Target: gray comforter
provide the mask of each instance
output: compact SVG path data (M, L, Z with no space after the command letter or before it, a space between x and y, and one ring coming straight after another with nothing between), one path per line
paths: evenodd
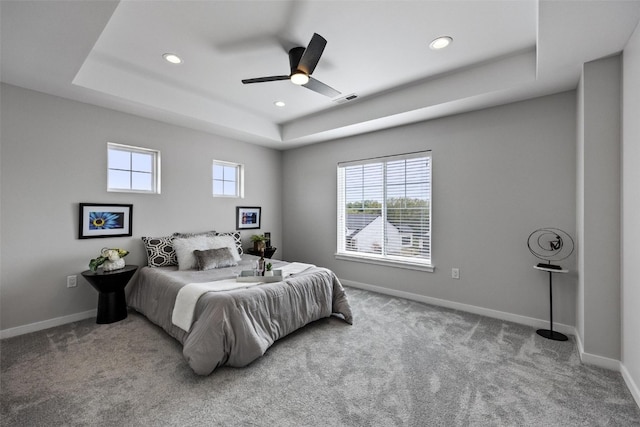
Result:
M200 297L196 305L193 323L189 333L172 324L173 308L179 289L188 283L206 282L234 277L242 269L248 269L255 257L245 254L239 267L202 271L178 271L176 267L151 268L145 267L141 269L128 287L128 305L161 327L183 345L183 354L190 366L199 375L209 375L217 366L243 367L263 355L276 340L316 320L336 314L341 315L347 323L352 324L351 309L342 285L333 272L327 269L315 267L279 282L222 292L209 292ZM285 263L272 260L275 269Z

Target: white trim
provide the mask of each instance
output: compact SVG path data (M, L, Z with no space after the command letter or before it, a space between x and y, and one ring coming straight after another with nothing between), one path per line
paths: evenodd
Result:
M359 165L365 165L373 163L382 162L405 160L427 157L432 157L432 150L422 150L424 151L419 151L400 154L391 155L374 157L348 161L338 162L338 167L345 167Z
M92 309L92 310L42 321L7 329L0 330L0 339L3 339L38 331L89 318L97 316L97 309Z
M580 358L582 363L592 365L617 372L621 372L621 365L620 361L614 359L592 354L583 352L580 352Z
M237 198L244 199L244 171L245 167L244 164L220 160L213 159L211 168L212 174L212 197L217 198ZM214 169L216 166L227 167L231 167L235 169L235 194L231 195L219 194L214 193L214 185L216 181L213 175L214 173ZM229 181L225 180L222 180L223 183Z
M362 283L353 281L340 279L342 284L353 287L416 301L458 310L521 324L538 328L548 328L549 324L549 320L538 319L485 308L421 295ZM567 325L554 322L554 330L565 334L574 335L576 331L574 327Z
M107 192L144 194L161 194L161 153L159 150L111 142L107 142ZM150 174L152 178L152 190L142 190L130 188L113 188L109 187L109 171L112 170L109 166L109 150L123 151L130 154L133 153L147 154L152 156L152 170ZM134 171L129 168L128 172L133 173Z
M622 366L621 362L615 359L608 358L601 356L588 353L584 352L584 346L581 338L577 330L575 330L575 334L577 348L581 362L585 364L593 365L599 367L620 372Z
M575 336L577 348L581 362L584 353L584 349L582 341L577 329L576 328L575 335Z
M622 362L620 365L620 371L623 378L632 395L636 402L636 403L640 408L640 387L636 384L628 371Z
M390 258L367 256L346 254L344 253L335 253L335 259L348 261L352 261L394 267L428 272L432 272L435 270L435 266L428 264L413 263L390 259Z

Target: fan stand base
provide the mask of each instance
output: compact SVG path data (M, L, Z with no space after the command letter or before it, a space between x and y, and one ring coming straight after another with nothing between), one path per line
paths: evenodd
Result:
M567 341L568 337L565 335L561 333L554 331L546 329L540 329L536 331L539 335L545 338L557 341Z

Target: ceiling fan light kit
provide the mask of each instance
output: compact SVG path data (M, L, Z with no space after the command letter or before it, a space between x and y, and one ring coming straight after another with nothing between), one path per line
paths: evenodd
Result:
M317 65L327 43L326 39L315 32L313 36L306 48L302 47L295 47L289 50L290 75L280 75L246 79L241 80L243 84L261 83L274 81L289 80L293 83L304 87L313 91L332 98L342 93L312 77L311 76Z
M295 73L291 75L290 79L293 84L300 85L304 85L308 83L309 81L309 76L304 73L300 72L295 72Z

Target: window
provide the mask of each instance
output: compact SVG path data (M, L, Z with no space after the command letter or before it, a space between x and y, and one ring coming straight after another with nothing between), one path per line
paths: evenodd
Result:
M244 197L243 180L244 170L243 165L239 164L214 160L212 169L213 183L213 197L233 197L240 198Z
M348 162L338 164L338 238L337 257L341 259L353 259L369 262L397 265L432 271L431 260L431 153L427 151L417 153Z
M125 192L151 193L160 194L160 152L155 150L112 143L108 143L108 191Z

